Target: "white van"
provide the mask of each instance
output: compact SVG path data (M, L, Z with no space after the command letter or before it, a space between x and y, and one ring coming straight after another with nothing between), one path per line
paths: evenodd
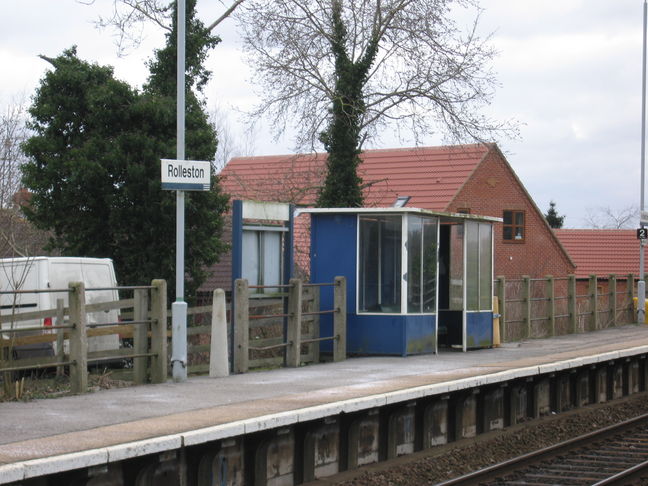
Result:
M0 291L25 290L54 290L67 289L70 282L83 282L86 289L99 288L106 290L86 291L86 304L114 301L118 300L117 284L112 260L105 258L55 257L0 258ZM62 298L66 307L68 306L68 292L40 292L38 293L0 294L0 315L7 315L56 309L56 300ZM119 348L119 336L115 335L90 337L88 341L88 351L103 351ZM51 343L30 345L15 348L19 358L42 355L51 355L54 347ZM87 317L87 323L104 323L117 322L119 318L119 311L115 309L108 311L89 313ZM41 326L47 327L53 324L52 317L41 320L14 321L14 328ZM11 323L1 323L1 329L11 328ZM8 334L3 332L3 337L8 338ZM17 337L26 334L21 332Z

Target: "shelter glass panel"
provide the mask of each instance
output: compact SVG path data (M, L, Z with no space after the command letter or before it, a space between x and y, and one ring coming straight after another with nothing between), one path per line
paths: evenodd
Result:
M414 215L408 215L408 236L407 291L408 313L431 313L436 312L437 247L437 233L438 223L436 218L426 218Z
M492 225L480 222L479 227L480 275L479 279L480 291L480 310L492 310L493 281L492 274L493 274L492 265Z
M422 312L427 313L436 311L437 285L438 238L438 231L439 225L437 219L426 218L423 222L423 279L422 281L423 291Z
M453 224L450 228L450 265L449 310L463 310L464 296L463 297L464 289L464 251L463 247L464 235L464 224Z
M401 313L401 295L402 273L401 259L402 237L402 218L398 216L372 216L359 216L359 262L358 303L360 312L370 312Z
M467 266L466 271L466 310L479 310L479 259L480 255L479 248L479 224L471 221L465 221L466 235L466 262Z
M407 301L408 307L407 311L410 313L421 313L422 291L422 269L423 265L422 258L422 217L409 215L408 218L408 224L407 229L408 233L407 240L408 257L407 268Z

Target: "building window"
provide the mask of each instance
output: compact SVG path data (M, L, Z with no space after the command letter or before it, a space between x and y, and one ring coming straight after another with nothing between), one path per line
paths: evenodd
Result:
M456 212L460 214L471 214L471 212L470 208L458 208Z
M524 211L512 210L503 210L503 240L511 242L523 242L525 238L525 215Z

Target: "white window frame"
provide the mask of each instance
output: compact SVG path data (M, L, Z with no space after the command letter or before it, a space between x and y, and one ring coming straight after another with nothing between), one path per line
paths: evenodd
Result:
M401 298L401 312L368 312L360 310L361 275L360 274L360 220L362 216L366 216L366 214L360 213L356 215L356 283L356 314L361 315L390 316L415 316L438 315L439 270L438 263L436 267L435 312L430 312L412 313L408 312L407 299L408 286L406 278L408 257L408 229L409 213L402 213L398 214L401 221L401 276L400 280ZM441 218L435 216L431 217L420 216L429 219L436 219L436 246L438 251ZM394 216L394 213L372 213L372 216L380 217L383 216Z

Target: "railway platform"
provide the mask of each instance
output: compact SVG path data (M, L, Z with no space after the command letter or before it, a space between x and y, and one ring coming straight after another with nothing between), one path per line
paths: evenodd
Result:
M648 389L648 325L631 325L588 333L502 344L497 348L468 351L442 350L439 354L402 357L359 357L340 362L235 375L222 378L192 377L186 382L111 389L69 397L0 404L0 484L55 484L72 475L78 484L180 484L179 475L188 474L197 479L190 484L222 484L202 482L201 475L220 475L231 484L299 484L347 469L508 425L529 416L537 416ZM164 476L166 483L153 480Z

